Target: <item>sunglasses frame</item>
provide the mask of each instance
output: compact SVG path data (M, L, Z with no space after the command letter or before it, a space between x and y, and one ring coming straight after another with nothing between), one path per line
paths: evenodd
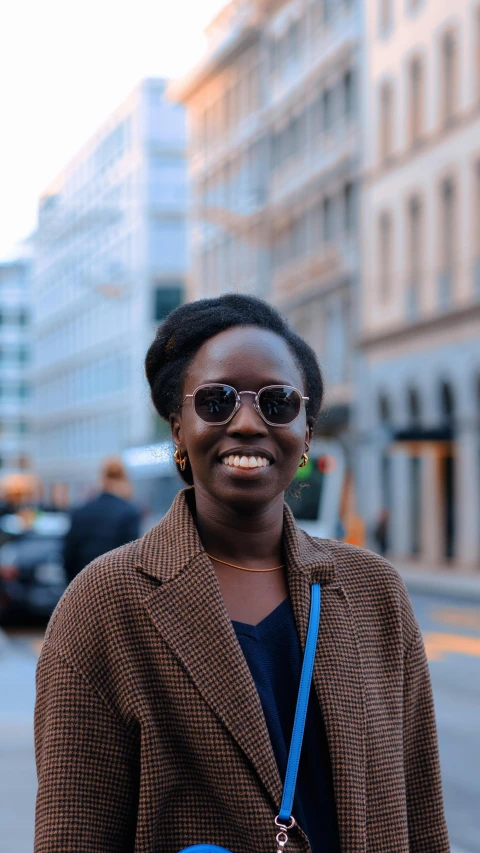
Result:
M193 408L195 414L202 422L210 426L220 426L229 423L238 411L241 405L241 394L255 395L253 406L257 413L267 425L277 427L289 427L297 420L301 413L302 409L300 404L299 412L293 420L285 424L277 424L270 421L264 416L260 409L259 400L261 393L269 389L282 388L288 388L297 392L300 398L306 405L310 398L301 394L300 390L293 386L285 384L266 385L257 392L251 391L242 391L238 392L235 388L227 383L206 383L199 386L190 394L186 394L182 402L182 406L187 398L192 398L194 403ZM217 422L209 422L204 420L198 413L195 406L195 397L198 391L213 387L224 387L231 388L235 394L236 400L234 409L232 413L226 420Z

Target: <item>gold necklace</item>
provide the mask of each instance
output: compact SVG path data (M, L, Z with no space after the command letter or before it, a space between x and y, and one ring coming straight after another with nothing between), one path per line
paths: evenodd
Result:
M266 573L278 570L284 568L284 564L279 566L264 570L241 567L237 565L219 559L205 552L209 558L219 563L244 571L258 573Z

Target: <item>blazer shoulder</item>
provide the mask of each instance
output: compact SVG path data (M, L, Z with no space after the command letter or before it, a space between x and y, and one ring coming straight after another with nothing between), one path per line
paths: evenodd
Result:
M396 568L384 557L367 549L352 545L336 540L321 540L322 544L327 546L335 561L338 578L354 609L361 608L365 610L372 608L378 613L386 608L397 612L403 624L408 627L408 633L418 631L408 592L401 576Z
M58 603L50 620L45 637L45 642L65 649L76 644L74 640L86 632L94 635L99 631L115 627L116 622L120 623L128 606L132 607L153 588L150 581L136 569L138 559L137 555L139 539L117 548L95 559L80 572L69 585Z

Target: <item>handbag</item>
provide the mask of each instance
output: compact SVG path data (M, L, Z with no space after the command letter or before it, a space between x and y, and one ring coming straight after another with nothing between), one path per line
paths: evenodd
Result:
M292 809L304 731L319 629L321 606L321 591L320 584L316 583L311 586L311 597L309 621L293 727L281 804L279 813L275 818L277 853L282 853L288 841L288 832L297 824L292 814ZM231 853L225 848L214 844L202 843L183 848L179 853Z

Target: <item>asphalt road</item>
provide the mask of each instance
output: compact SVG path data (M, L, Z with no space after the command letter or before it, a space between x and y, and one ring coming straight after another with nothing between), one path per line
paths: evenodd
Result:
M446 809L453 853L480 853L480 604L457 599L414 594L412 601L423 632L430 666L435 699ZM36 785L33 752L32 721L34 702L34 678L36 662L41 645L41 631L9 632L6 642L0 634L0 853L33 853L33 820Z

